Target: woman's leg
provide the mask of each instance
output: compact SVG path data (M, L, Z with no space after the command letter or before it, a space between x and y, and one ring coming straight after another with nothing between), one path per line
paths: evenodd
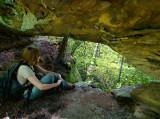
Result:
M65 82L63 78L61 78L62 82L61 83L58 87L59 88L63 89L61 90L65 89L67 82L66 84L66 80ZM54 84L55 83L58 81L58 75L56 74L54 74L55 80Z
M51 89L50 89L46 91L50 93L55 92L60 89L64 90L65 89L67 84L65 80L62 78L61 77L61 81L62 81L60 85L57 87L55 87ZM58 79L58 75L56 74L54 74L54 79L55 77L54 83L57 83Z
M48 73L50 74L45 75L40 81L42 82L40 83L47 84L56 83L57 81L56 82L57 78L56 74ZM35 86L34 86L31 92L30 99L35 99L40 97L44 94L46 90L40 90ZM66 82L62 79L61 78L62 82L60 85L63 87L66 87L62 85L65 85ZM25 93L24 98L27 98L29 96L26 94ZM52 88L52 90L56 90L56 88Z

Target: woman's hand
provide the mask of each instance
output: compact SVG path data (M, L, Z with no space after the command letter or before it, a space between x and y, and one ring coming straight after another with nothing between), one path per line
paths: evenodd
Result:
M61 80L58 80L57 85L58 83L58 87L61 83Z
M62 75L58 74L58 80L61 80L61 76Z
M40 90L47 90L52 88L55 87L59 86L61 84L61 80L58 80L57 83L49 84L44 84L39 81L41 80L38 80L36 76L31 76L33 77L29 77L28 80L35 86Z

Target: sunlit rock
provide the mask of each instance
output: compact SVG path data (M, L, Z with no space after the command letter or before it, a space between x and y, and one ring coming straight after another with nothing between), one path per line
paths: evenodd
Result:
M137 82L137 84L130 86L126 86L119 88L111 90L111 93L114 97L119 103L119 104L124 105L131 105L129 104L133 103L133 101L131 97L131 93L133 90L143 84L138 84Z
M147 116L148 117L160 117L160 93L159 95L160 89L160 82L156 82L152 83L146 84L134 89L131 93L131 96L134 102L135 102L139 105L137 109L136 107L136 110L140 110L136 112L136 114L140 113Z
M159 75L160 69L160 52L159 48L160 44L160 5L160 0L155 0L151 2L147 0L93 0L74 0L70 1L62 0L64 1L54 0L1 0L0 3L0 51L9 49L18 46L20 42L22 42L22 37L40 35L62 36L67 35L72 38L81 40L97 42L103 43L109 46L114 50L120 53L126 60L130 64L131 64L138 69L148 74L153 76L158 79L160 79ZM27 42L29 39L25 39L23 42Z

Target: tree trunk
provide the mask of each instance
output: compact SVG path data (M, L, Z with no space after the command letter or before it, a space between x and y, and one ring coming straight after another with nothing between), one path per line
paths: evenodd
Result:
M94 53L93 58L97 58L95 57L99 56L99 43L97 43L95 49L94 48Z
M121 82L120 81L120 79L122 68L124 58L122 56L121 61L121 62L119 70L119 74L117 79L117 83Z
M74 53L78 47L79 47L82 42L80 42L77 44L76 45L72 50L71 55L73 56Z
M85 72L84 76L84 80L88 79L87 78L87 65L85 61L86 57L86 42L84 40L84 60L83 61L85 66L84 67L84 72Z
M93 57L91 63L93 65L97 65L96 62L96 57L99 56L99 43L97 43L95 48L94 51Z
M68 39L69 37L68 36L64 36L62 43L59 50L58 61L59 62L63 62L65 58L66 49L67 47Z

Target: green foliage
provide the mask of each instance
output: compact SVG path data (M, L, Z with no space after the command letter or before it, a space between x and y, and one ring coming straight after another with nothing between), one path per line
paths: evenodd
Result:
M78 69L82 77L82 80L85 80L86 78L87 69L86 69L89 65L91 61L91 56L92 58L93 53L90 52L90 50L94 50L91 43L83 42L83 41L78 41L71 39L69 39L69 41L67 51L71 53L75 50L75 51L73 54L74 57L76 61L76 66ZM82 42L78 47L76 50L75 49L77 43L78 44L80 42ZM87 45L85 44L87 43Z
M116 88L121 88L122 84L121 86L121 83L117 83L116 86Z
M63 39L63 37L59 37L51 36L46 36L50 43L56 43L58 41L62 41Z
M13 4L14 0L1 0L0 3L7 4Z
M95 57L93 57L94 51L96 44L97 43L90 42L76 41L78 40L69 39L67 51L71 53L73 52L73 48L74 50L73 57L75 58L76 62L76 66L78 69L80 73L83 80L83 81L94 82L98 83L98 87L102 89L107 92L114 88L119 88L124 85L132 85L136 83L140 83L144 84L152 81L156 79L136 69L132 66L125 63L125 59L122 67L122 71L119 84L118 82L117 84L118 73L119 75L119 70L121 59L122 56L116 52L114 51L106 45L102 44L99 44L99 48L100 52L99 56ZM75 51L75 47L79 42L80 44Z
M66 63L69 68L71 68L71 64L72 63L68 62Z
M76 66L72 67L72 69L69 74L66 74L65 76L65 80L69 82L74 83L80 81L82 81L81 76L78 71L76 67L74 67Z

